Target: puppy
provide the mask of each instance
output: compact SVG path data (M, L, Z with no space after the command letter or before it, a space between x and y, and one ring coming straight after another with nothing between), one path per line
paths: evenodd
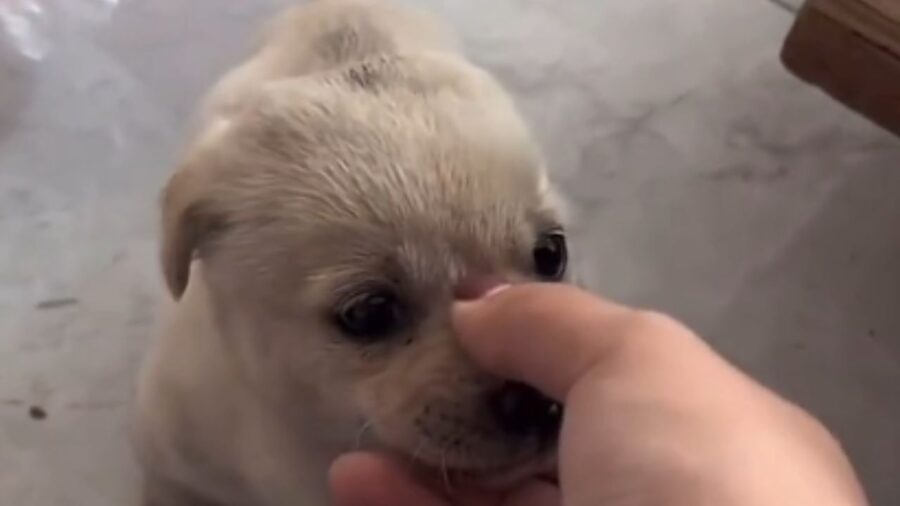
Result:
M360 448L383 450L449 478L501 484L543 471L552 463L562 407L529 387L491 377L473 365L456 344L449 315L454 299L477 297L498 284L566 278L566 245L561 219L535 145L507 95L492 77L463 59L445 28L421 13L375 1L321 0L283 12L269 27L259 51L215 86L201 109L199 128L164 192L162 258L166 282L175 300L170 319L147 359L139 383L136 414L136 446L146 474L145 506L286 506L327 504L326 473L338 454Z

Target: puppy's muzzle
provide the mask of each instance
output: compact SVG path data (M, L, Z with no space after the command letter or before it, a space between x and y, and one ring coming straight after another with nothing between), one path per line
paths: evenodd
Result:
M562 404L547 397L534 388L522 383L509 381L502 384L500 388L490 393L487 399L487 408L500 430L512 439L535 439L543 449L556 443L561 425L563 410ZM470 276L460 281L454 289L454 297L460 300L473 300L484 296L497 289L506 285L507 280L496 276Z

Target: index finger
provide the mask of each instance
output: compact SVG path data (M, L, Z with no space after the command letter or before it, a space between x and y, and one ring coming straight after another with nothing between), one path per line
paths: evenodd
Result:
M487 297L473 301L458 301L454 308L453 320L461 343L474 360L494 374L530 384L557 400L563 400L574 383L617 347L624 336L622 329L638 311L602 299L572 286L559 284L530 284L515 286L493 292Z

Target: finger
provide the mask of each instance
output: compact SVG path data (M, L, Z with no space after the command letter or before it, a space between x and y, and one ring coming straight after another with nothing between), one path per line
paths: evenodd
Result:
M449 503L417 482L403 466L386 457L365 453L352 453L340 457L330 466L329 481L333 503L337 506L450 506Z
M623 338L623 329L629 318L633 318L637 311L607 301L574 287L560 284L532 284L515 286L492 292L489 296L473 301L457 302L454 308L454 324L462 345L480 365L495 374L531 384L558 400L563 400L573 384L602 358L616 348Z

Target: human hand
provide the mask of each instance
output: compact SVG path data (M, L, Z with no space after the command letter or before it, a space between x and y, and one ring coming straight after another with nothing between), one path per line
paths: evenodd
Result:
M449 498L415 479L402 465L380 455L356 454L341 457L332 468L332 489L337 506L559 506L672 506L691 505L768 506L773 504L861 506L867 503L844 453L826 430L805 412L775 395L723 360L692 332L667 317L616 305L566 285L518 285L477 301L457 303L453 318L462 344L476 362L494 374L533 385L566 405L559 450L559 487L535 480L500 495L464 490Z

